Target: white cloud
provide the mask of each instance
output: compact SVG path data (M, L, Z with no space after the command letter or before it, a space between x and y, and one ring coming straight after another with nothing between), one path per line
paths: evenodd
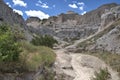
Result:
M77 8L79 7L75 4L69 4L68 6L72 8Z
M81 10L83 10L85 8L82 6L78 8Z
M80 5L84 6L85 4L83 2L79 2L78 5Z
M6 3L10 8L11 6L9 2Z
M21 10L13 9L14 12L19 14L19 15L23 16L23 12Z
M68 6L72 8L79 8L82 12L84 9L85 3L83 2L81 2L73 1L73 4L69 4Z
M44 3L40 0L39 0L37 4L36 2L36 6L38 6L44 8L48 8L50 7L46 4L48 3Z
M80 14L82 15L86 14L86 11L85 11Z
M85 3L81 2L77 3L79 5L79 9L83 11L84 9Z
M38 11L36 10L28 10L30 11L25 11L26 15L29 16L35 17L39 17L40 19L49 18L49 15L44 13L45 12L43 12L39 10Z
M26 5L28 4L23 1L23 0L13 0L14 5L18 5L24 7L28 6Z

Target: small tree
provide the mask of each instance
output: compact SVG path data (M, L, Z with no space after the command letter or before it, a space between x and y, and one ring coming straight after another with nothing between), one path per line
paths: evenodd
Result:
M10 27L9 27L6 25L0 25L0 61L6 62L7 60L7 62L10 61L17 61L19 58L19 53L21 52L20 47L14 38L14 36L12 32L11 31Z

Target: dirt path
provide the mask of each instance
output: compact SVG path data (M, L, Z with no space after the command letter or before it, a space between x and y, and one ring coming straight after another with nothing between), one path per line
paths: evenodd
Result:
M55 52L57 55L56 61L55 64L55 70L58 76L59 75L64 74L65 79L64 77L64 79L62 80L91 80L92 77L94 77L94 73L95 71L99 71L102 67L102 69L108 67L103 61L96 57L88 55L82 54L79 53L79 54L68 53L65 49L58 49L60 50L55 50ZM119 79L116 73L111 69L109 69L109 70L112 75L113 79L110 80L119 80ZM61 80L61 79L57 79L57 80ZM66 77L65 76L68 76Z

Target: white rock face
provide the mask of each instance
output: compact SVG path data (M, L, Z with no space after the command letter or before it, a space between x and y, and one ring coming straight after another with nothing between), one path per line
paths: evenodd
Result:
M114 21L115 21L115 20L120 18L120 6L116 6L118 7L114 7L109 10L106 10L104 14L102 14L101 19L101 25L100 29L103 28L105 28L106 25Z
M114 7L112 8L104 14L103 14L101 18L102 18L102 23L101 24L100 31L101 29L104 30L107 26L106 25L109 25L107 24L112 23L112 25L107 27L110 27L108 28L112 27L111 28L111 30L104 34L98 39L96 40L96 44L95 44L97 47L97 49L103 49L109 51L113 53L117 53L120 54L119 51L120 53L120 35L119 37L120 33L120 20L119 22L120 16L119 17L120 13L120 6L116 6L118 7Z
M115 72L101 60L98 58L93 56L77 53L78 54L72 53L67 53L66 55L66 51L63 49L62 49L55 51L55 52L57 56L55 64L56 78L56 80L91 80L92 77L96 77L94 75L95 72L99 72L101 68L102 69L108 68L109 73L111 74L111 79L109 80L119 80L119 78L116 72Z
M98 48L105 48L103 49L109 51L113 53L118 53L119 55L120 49L120 25L117 25L117 26L106 34L99 38L96 42L96 43L98 46Z

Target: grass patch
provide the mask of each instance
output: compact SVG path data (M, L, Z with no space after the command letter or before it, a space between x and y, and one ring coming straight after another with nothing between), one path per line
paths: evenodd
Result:
M39 66L49 66L54 63L56 55L55 54L50 48L42 46L35 46L27 42L22 42L20 43L23 48L23 52L21 54L20 58L23 64L24 63L26 66L25 65L26 69L28 69L30 71L35 71L41 67Z
M7 73L12 73L19 72L19 73L32 71L36 71L41 68L44 67L52 67L50 66L54 63L56 55L55 54L52 50L52 49L47 47L41 46L35 46L27 42L23 41L18 43L21 47L22 51L19 55L19 59L18 61L10 62L1 62L0 65L0 72Z
M95 78L91 79L94 80L108 80L110 77L110 75L107 69L101 69L100 72L95 72Z
M39 71L41 73L40 76L40 80L54 80L55 73L54 72L52 68L51 68L53 63L54 63L56 56L54 52L53 52L51 48L46 47L42 46L35 46L27 42L23 41L21 42L19 42L19 44L21 47L22 51L19 56L19 60L18 61L10 62L6 62L2 63L1 61L0 66L0 73L10 73L10 74L14 73L16 75L21 77L25 75L22 73L26 73L33 72L35 73ZM36 79L37 80L39 80L37 76Z

